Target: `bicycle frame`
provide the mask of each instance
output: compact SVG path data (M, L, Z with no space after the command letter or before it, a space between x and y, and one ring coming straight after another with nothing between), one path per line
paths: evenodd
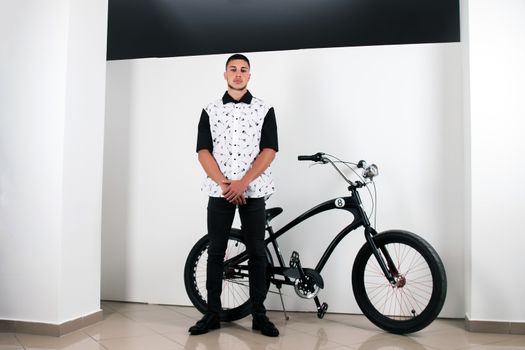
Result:
M274 232L271 226L266 227L269 233L269 237L265 239L265 245L272 244L277 256L280 267L286 267L277 243L277 239L294 227L312 217L323 212L335 209L345 210L353 214L354 218L352 222L340 231L334 238L328 246L314 269L320 273L336 247L347 234L361 226L370 227L368 219L361 206L360 199L356 196L348 196L346 197L341 197L326 201L305 212L280 229Z
M366 240L371 246L375 256L379 263L386 277L391 283L395 283L394 276L396 272L388 252L382 250L387 262L383 260L372 238L377 233L371 226L368 218L362 206L362 202L356 186L350 186L351 196L341 197L326 201L312 208L299 216L274 233L269 223L266 228L269 233L269 237L265 239L265 246L272 244L279 263L278 267L273 266L272 275L277 275L284 276L283 270L287 268L278 245L277 239L294 227L311 217L326 211L336 209L348 211L353 214L354 220L338 233L328 246L316 266L315 271L320 273L333 252L342 239L352 231L364 225L365 230L365 236ZM225 261L225 265L236 265L247 259L247 252L244 252L237 256ZM272 283L277 284L293 284L285 275L285 280L271 279Z

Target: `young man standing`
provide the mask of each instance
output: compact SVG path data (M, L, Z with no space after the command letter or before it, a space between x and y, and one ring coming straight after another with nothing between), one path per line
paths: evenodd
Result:
M208 312L188 331L193 335L206 333L210 330L220 328L220 319L223 265L228 236L238 207L246 247L249 257L249 268L250 298L252 305L252 328L267 336L279 336L279 331L267 317L264 302L267 290L265 281L267 260L264 243L265 227L265 199L274 192L274 188L270 166L278 149L277 130L274 109L259 99L251 95L247 88L250 77L250 62L244 55L236 54L228 58L224 75L228 88L222 99L211 103L202 112L198 128L197 150L199 161L207 175L202 189L209 195L207 221L210 244L208 249L207 278Z

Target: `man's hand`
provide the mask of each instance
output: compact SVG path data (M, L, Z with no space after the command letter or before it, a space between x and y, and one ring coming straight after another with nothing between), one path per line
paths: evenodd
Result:
M221 186L223 190L223 196L230 202L237 205L241 205L246 204L246 199L244 194L248 186L249 185L242 180L223 180ZM225 189L223 185L226 185L226 189Z
M224 194L228 189L229 187L229 184L225 183L228 181L224 180L223 181L219 183L219 185L222 191L223 196Z

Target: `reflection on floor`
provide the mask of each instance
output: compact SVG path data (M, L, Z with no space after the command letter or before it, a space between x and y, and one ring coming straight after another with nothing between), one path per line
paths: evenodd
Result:
M464 330L464 322L460 320L437 320L423 331L407 336L399 336L383 332L362 316L337 314L328 314L321 320L313 313L289 313L290 319L286 321L282 312L269 312L269 316L279 329L282 335L277 338L267 338L252 330L250 317L231 323L223 323L220 329L201 336L189 336L187 330L202 315L193 307L181 307L111 302L103 302L104 321L89 327L60 338L38 336L24 334L0 333L0 350L23 349L53 349L86 350L98 349L115 350L165 350L188 349L202 350L213 349L235 350L248 349L281 349L285 350L334 349L384 350L463 349L509 350L520 349L525 350L525 335L470 333Z

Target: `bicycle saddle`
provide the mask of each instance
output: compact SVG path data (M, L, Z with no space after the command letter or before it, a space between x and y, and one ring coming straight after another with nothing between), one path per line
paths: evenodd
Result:
M284 211L283 210L283 209L279 207L275 207L266 210L266 218L267 222L271 222L270 221Z

